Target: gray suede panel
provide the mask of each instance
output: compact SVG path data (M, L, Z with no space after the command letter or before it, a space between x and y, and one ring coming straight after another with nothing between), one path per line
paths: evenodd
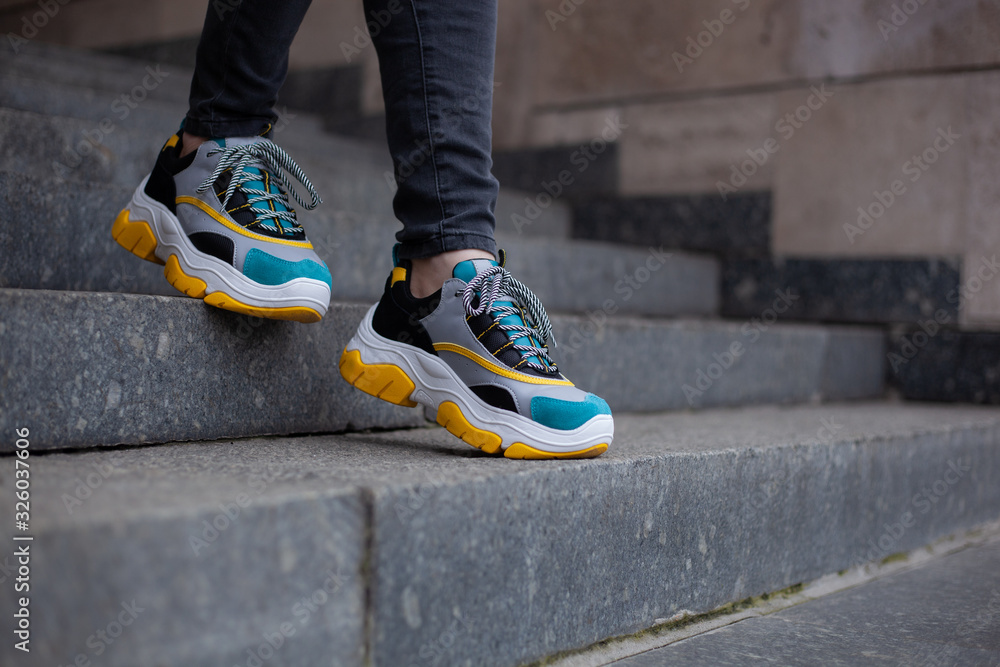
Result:
M322 263L313 249L285 244L261 235L249 237L226 228L206 213L191 204L182 204L177 206L177 216L186 234L206 231L226 236L234 242L234 267L242 272L246 255L253 247L273 256L294 262L306 259ZM241 227L223 208L220 201L211 188L200 194L197 189L213 172L218 161L216 154L209 158L208 153L218 148L216 142L207 142L198 149L193 163L174 177L178 196L192 196L204 202L232 224ZM265 140L259 137L226 139L228 145L245 145Z

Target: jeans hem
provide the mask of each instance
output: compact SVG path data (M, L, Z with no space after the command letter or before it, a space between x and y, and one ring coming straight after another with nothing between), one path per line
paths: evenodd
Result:
M273 125L274 119L262 118L256 118L233 120L200 120L189 115L185 118L184 131L190 135L211 138L247 137L260 135L269 125Z
M475 249L485 251L497 256L497 246L493 235L488 235L463 232L459 233L436 236L418 243L401 243L397 254L400 259L418 259L430 257L450 251Z

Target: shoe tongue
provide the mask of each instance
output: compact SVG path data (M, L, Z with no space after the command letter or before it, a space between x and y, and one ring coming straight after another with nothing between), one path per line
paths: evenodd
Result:
M253 166L248 166L243 170L248 174L259 176L259 180L251 180L245 183L243 187L255 190L266 191L276 194L280 191L273 176L267 177L267 183L265 184L263 165L257 161ZM221 147L226 147L250 145L267 141L264 137L257 136L255 137L232 137L221 139L212 139ZM281 211L289 211L287 207L278 200L255 202L251 208L255 210L268 211L276 210ZM271 218L272 224L283 229L290 226L290 223ZM294 234L286 231L287 234Z
M478 259L466 260L457 264L453 270L453 277L458 278L467 283L471 281L477 274L493 266L498 266L498 263L494 260L482 258Z
M491 267L500 265L496 261L489 259L473 259L460 262L453 270L453 277L460 279L467 283L471 281L475 276ZM525 322L519 315L509 314L499 320L501 324L516 326L526 326ZM511 301L503 300L494 301L494 306L506 306L512 308L517 308ZM535 363L542 364L541 360L537 356L533 355L527 358ZM522 338L518 343L525 344L526 340ZM511 334L507 333L508 339ZM532 339L533 342L538 343Z

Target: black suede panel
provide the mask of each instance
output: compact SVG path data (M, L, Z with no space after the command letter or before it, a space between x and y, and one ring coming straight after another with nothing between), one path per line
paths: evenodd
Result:
M522 360L521 353L513 349L513 344L507 345L511 342L506 333L500 330L493 317L485 313L468 319L468 323L473 333L490 353L503 364L511 368Z
M246 194L236 189L227 204L227 211L236 223L244 227L248 227L256 222L256 216L252 213L247 205L248 200ZM231 180L232 170L227 170L218 177L213 185L213 189L220 202L223 201L227 189Z
M516 405L512 396L508 390L494 385L477 385L469 387L479 398L491 406L513 412L517 412Z
M531 368L524 364L517 366L522 360L522 356L520 352L514 349L506 332L502 331L498 324L494 326L495 319L490 315L485 313L468 319L468 323L472 332L497 361L506 366L524 373L541 377L558 377L558 371L546 373ZM516 340L519 345L528 345L528 340L525 336Z
M420 320L435 310L440 301L440 292L425 299L414 299L406 292L404 281L390 287L391 276L387 281L385 291L375 311L372 324L375 332L387 339L412 345L437 356L430 337Z
M307 239L303 230L293 232L289 231L292 223L282 221L281 225L286 229L283 233L265 228L260 225L256 215L250 208L247 195L239 189L236 189L226 205L226 210L236 223L261 235L288 240L301 241ZM218 177L213 185L213 190L221 203L224 199L232 177L232 169L225 171ZM266 187L271 181L272 177L265 172L264 181ZM276 225L275 218L264 218L263 221L269 221L269 224Z
M225 236L211 232L198 232L192 234L188 237L197 250L226 262L233 266L234 263L234 242L229 238Z
M179 157L181 146L180 141L173 147L164 147L159 154L156 162L144 189L146 195L167 207L172 213L176 215L176 188L173 176L192 164L196 153L191 153L183 158Z

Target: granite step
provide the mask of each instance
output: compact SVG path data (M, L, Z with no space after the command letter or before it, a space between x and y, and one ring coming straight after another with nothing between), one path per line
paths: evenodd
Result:
M63 164L93 163L80 142L91 136L99 160L120 160L125 167L119 176L128 184L149 170L147 156L156 152L185 115L191 70L83 50L30 43L19 53L0 53L0 107L58 117L57 122L68 126L62 130L15 115L0 120L0 127L12 127L21 133L0 138L0 145L11 151L9 142L28 145L27 155L40 151L59 151ZM327 200L340 208L391 216L391 163L385 146L327 134L318 116L288 109L279 104L274 139L298 160ZM534 209L527 201L538 196L502 187L497 204L498 229L525 235L564 238L570 236L570 206L559 200ZM344 199L359 189L374 194L362 206ZM88 169L72 167L70 178L87 178ZM513 223L513 215L524 216L528 211L531 224ZM52 168L47 159L42 167ZM139 171L128 162L138 163ZM151 79L150 70L159 74Z
M54 190L45 179L0 170L0 197L6 204L0 219L11 221L0 236L0 251L8 259L0 265L0 287L177 295L164 278L162 266L141 261L118 245L110 235L110 224L130 199L134 188L102 183L68 183ZM656 248L623 248L612 251L600 243L562 240L497 233L497 241L507 252L509 269L538 295L552 312L585 312L609 310L615 313L657 316L712 316L718 312L718 262L714 259ZM323 208L302 214L302 220L319 255L329 264L334 278L333 299L373 303L380 297L391 268L391 251L399 225L394 219L350 211ZM16 221L31 220L32 234L14 234Z
M0 430L10 430L26 420L38 425L37 448L83 447L261 435L327 432L419 424L417 411L394 407L352 389L338 376L338 358L368 306L335 303L321 323L308 325L262 320L217 309L191 298L109 293L8 289L0 289ZM606 314L601 311L582 316L553 316L556 361L574 383L599 392L617 411L643 412L719 406L873 398L883 394L883 337L879 331L856 328L689 320L658 320ZM14 444L0 441L0 451L10 451Z
M26 541L4 547L4 577L12 575L15 546L30 545L31 654L16 653L11 640L0 643L0 663L23 665L73 664L82 657L106 665L353 665L453 664L503 667L520 665L650 627L868 563L892 560L945 536L1000 519L1000 409L871 403L762 407L663 415L617 415L615 445L602 458L581 462L523 462L484 456L436 428L361 434L255 439L45 454L41 417L21 413L15 425L29 430L32 510ZM0 491L5 507L13 507L15 458L0 458ZM10 639L15 597L0 596L2 632Z
M112 184L133 189L150 170L163 143L175 130L184 112L181 108L174 120L157 130L122 127L106 109L98 119L54 115L51 109L24 110L0 106L0 170L31 176L68 188L94 184ZM393 220L392 199L395 189L390 159L385 147L333 136L323 132L316 118L303 114L276 130L274 139L293 156L308 176L325 202L320 210L334 213ZM501 187L496 207L497 231L521 237L567 238L570 226L570 208L561 201L541 201L548 206L540 207L533 200L536 196ZM62 90L53 93L68 98L74 91ZM141 108L132 113L130 117L142 114Z

